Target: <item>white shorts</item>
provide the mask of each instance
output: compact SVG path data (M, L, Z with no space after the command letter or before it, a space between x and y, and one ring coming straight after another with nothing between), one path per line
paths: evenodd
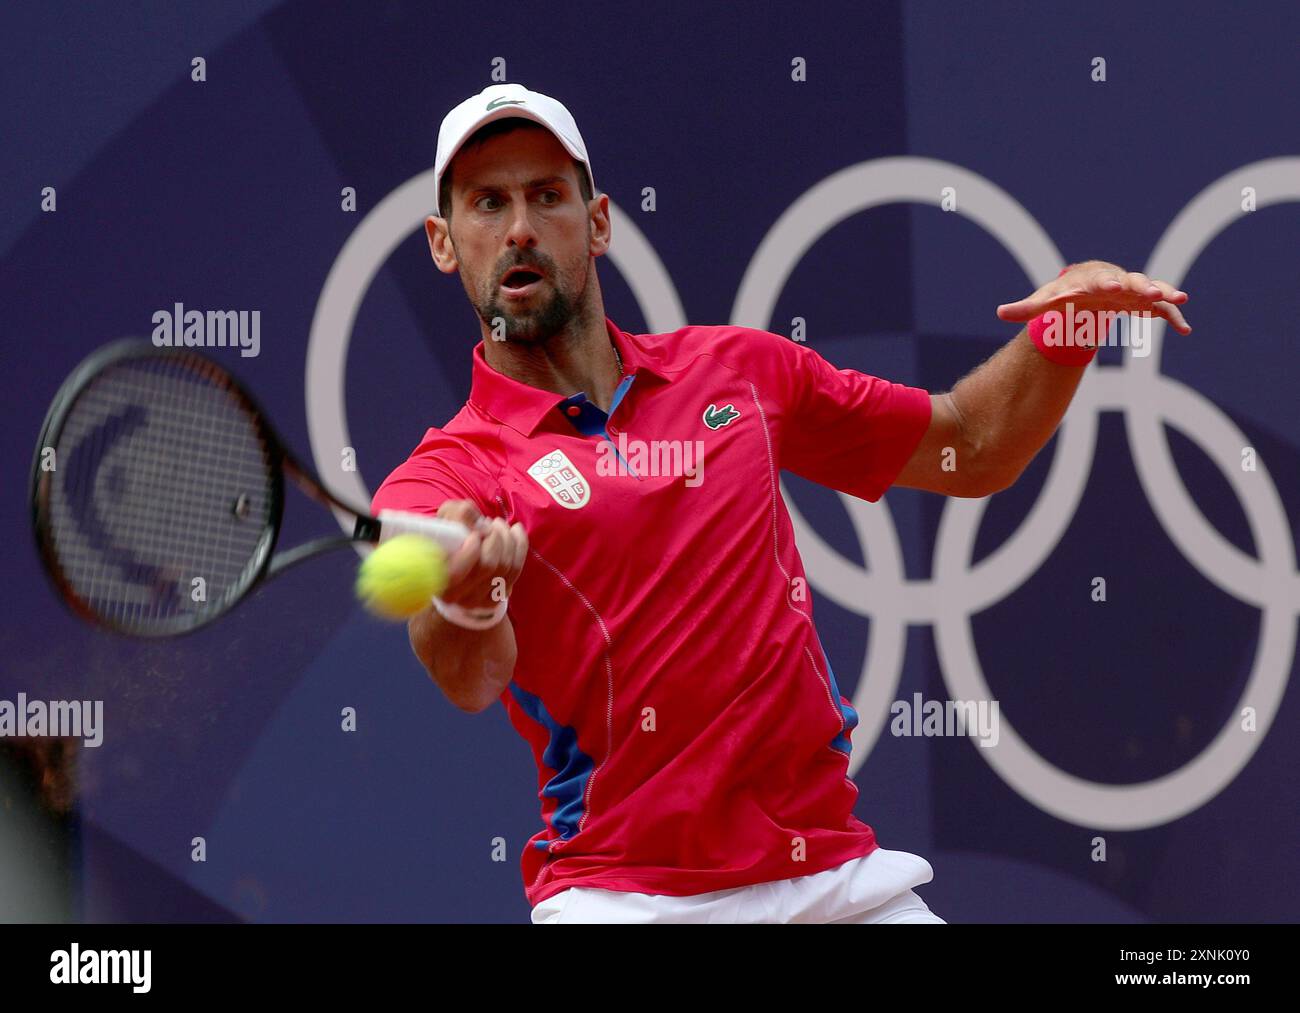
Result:
M879 848L868 855L818 873L703 894L676 896L575 887L561 891L532 908L531 922L538 924L573 923L810 923L833 924L914 923L944 924L912 889L933 879L933 867L918 855Z

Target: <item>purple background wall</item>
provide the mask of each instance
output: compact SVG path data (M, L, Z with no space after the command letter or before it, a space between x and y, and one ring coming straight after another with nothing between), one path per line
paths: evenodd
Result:
M151 313L172 304L262 311L261 355L210 350L246 381L292 446L311 459L303 380L308 337L325 277L359 221L396 187L430 168L441 115L488 82L493 57L506 58L508 78L562 99L589 143L597 182L654 245L692 323L725 323L752 254L785 208L833 172L870 159L910 154L957 164L1008 191L1042 226L1068 261L1099 257L1142 271L1170 222L1207 186L1246 164L1300 153L1298 8L1280 3L1227 14L1218 5L821 3L812 6L536 5L331 4L290 2L196 7L9 5L0 16L1 173L0 370L0 522L15 535L0 626L0 695L104 699L106 744L82 755L85 918L460 921L527 920L517 852L538 824L532 760L499 706L472 718L453 710L420 670L403 633L361 615L348 593L355 557L336 554L272 584L216 627L184 640L151 645L100 636L73 621L46 587L27 534L26 474L44 408L67 371L102 342L149 331ZM1005 717L1045 759L1082 779L1130 785L1171 773L1203 753L1238 706L1261 638L1260 613L1184 558L1145 494L1120 412L1104 411L1087 485L1061 544L1008 595L973 619L980 660ZM879 737L858 772L859 810L885 846L926 855L937 874L922 895L947 920L1295 920L1300 913L1297 698L1290 688L1245 768L1211 799L1176 819L1129 831L1077 824L1046 813L1002 780L969 740ZM837 364L941 390L1015 334L993 311L1034 288L1010 252L971 220L909 202L849 217L811 247L780 294L770 330L806 316L813 346ZM1299 210L1293 196L1231 222L1182 278L1194 334L1169 340L1160 368L1214 404L1257 449L1288 522L1284 620L1293 643L1300 592L1294 547L1300 513L1300 400L1295 396ZM465 399L477 325L458 282L433 270L422 235L413 231L388 260L360 306L347 357L346 410L362 476L369 489ZM1188 434L1167 430L1175 463L1197 506L1230 543L1253 556L1258 536L1227 478ZM842 607L814 590L817 621L843 691L853 694L872 633L869 610ZM929 580L943 500L899 489L887 497L910 580ZM1053 452L1049 447L1019 485L991 502L976 541L977 560L1005 543L1034 504ZM788 493L823 539L858 566L865 556L840 498L786 476ZM947 695L930 624L909 624L898 697ZM609 314L626 330L647 330L645 315L611 262L600 265ZM330 533L332 520L300 497L289 499L287 537ZM1108 578L1108 605L1087 601L1092 575ZM357 707L359 731L339 732L341 707ZM43 186L58 188L58 212L39 212ZM357 188L358 213L339 210L341 187ZM192 837L208 839L208 862L189 861ZM808 59L807 83L789 80L794 56ZM190 82L192 57L206 57L208 81ZM1089 860L1095 835L1108 840L1108 862ZM658 211L638 210L646 185L657 187ZM1109 62L1104 85L1089 80L1094 56ZM508 862L490 860L496 836L509 842Z

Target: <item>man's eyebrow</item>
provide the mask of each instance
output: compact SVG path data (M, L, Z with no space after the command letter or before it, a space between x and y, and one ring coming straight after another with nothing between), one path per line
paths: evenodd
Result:
M541 187L558 183L568 184L568 180L562 176L549 176L528 181L524 185L524 189L536 189ZM469 185L469 192L490 191L500 191L508 189L510 185L494 181Z

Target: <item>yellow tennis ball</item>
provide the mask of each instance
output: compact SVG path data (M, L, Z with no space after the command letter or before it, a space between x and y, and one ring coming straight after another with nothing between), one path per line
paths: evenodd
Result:
M448 583L447 554L436 542L419 534L403 532L375 547L360 566L356 583L357 596L368 611L379 617L392 620L406 620L429 605L433 597L442 593Z

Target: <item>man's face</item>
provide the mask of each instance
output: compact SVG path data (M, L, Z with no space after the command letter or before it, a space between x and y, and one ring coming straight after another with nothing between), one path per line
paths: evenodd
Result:
M549 130L524 128L491 138L482 144L459 152L453 162L451 235L458 270L469 299L489 328L498 317L504 320L507 340L535 343L546 342L575 315L586 289L592 253L588 206L582 198L572 158Z

